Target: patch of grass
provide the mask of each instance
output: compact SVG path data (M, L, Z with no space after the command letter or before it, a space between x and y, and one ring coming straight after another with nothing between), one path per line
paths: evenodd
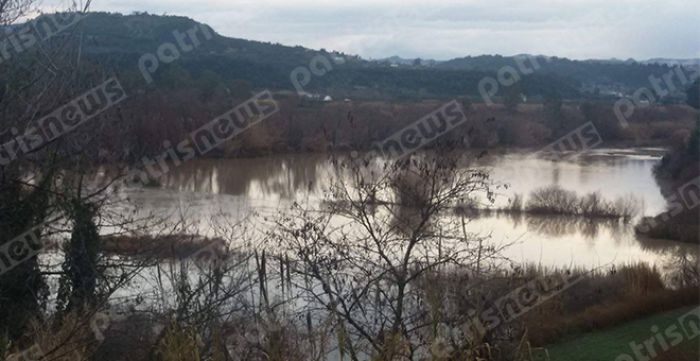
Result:
M662 313L627 323L605 330L567 337L563 342L546 346L551 361L614 361L622 354L629 354L636 360L630 345L631 341L639 344L653 337L655 333L650 330L656 325L661 331L678 322L678 318L691 310L693 308L683 308L672 311ZM661 355L653 360L673 360L677 361L698 360L700 351L697 337L691 340L685 339L684 342L675 347L666 354L662 354L658 341L654 343L656 351Z

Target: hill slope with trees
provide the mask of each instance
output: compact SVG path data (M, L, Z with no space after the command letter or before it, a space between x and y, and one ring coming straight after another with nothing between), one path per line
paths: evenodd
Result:
M489 55L461 58L439 63L425 65L420 63L401 66L390 66L386 63L365 60L355 55L234 38L222 36L213 29L186 17L152 15L145 13L126 15L106 13L91 13L74 28L83 34L82 43L84 54L89 58L135 78L139 77L138 61L143 54L154 53L162 44L175 42L174 31L184 32L201 24L214 35L191 51L182 52L177 60L167 64L161 63L154 77L157 87L199 81L228 86L232 81L244 82L254 89L296 90L290 78L293 71L299 67L308 67L313 58L320 56L331 61L332 70L321 76L314 76L304 91L330 94L336 97L351 97L359 99L400 99L442 98L460 96L479 98L479 82L486 77L496 77L500 68L516 65L515 58ZM541 68L530 74L520 74L517 91L528 97L548 98L554 95L566 99L603 96L610 91L630 92L642 86L648 86L648 76L653 75L658 77L672 69L666 65L603 61L578 61L561 58L540 58Z

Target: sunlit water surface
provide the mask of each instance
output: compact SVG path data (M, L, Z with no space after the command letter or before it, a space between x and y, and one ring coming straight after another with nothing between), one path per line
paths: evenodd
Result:
M279 155L247 159L195 160L172 170L164 177L160 188L128 189L128 195L140 214L170 215L174 219L180 217L193 221L196 232L214 236L213 226L222 219L230 221L249 217L261 231L272 225L261 220L278 216L295 201L308 206L318 204L334 173L327 155ZM488 242L501 245L510 244L503 252L504 256L518 263L534 263L544 266L560 267L581 266L586 268L643 261L663 267L675 254L696 251L697 246L662 240L640 240L634 233L632 223L597 221L569 217L488 215L476 218L469 223L469 231L488 237ZM488 170L494 183L509 186L498 188L495 206L505 205L514 194L528 195L534 189L549 185L557 185L580 194L598 192L609 201L621 196L634 196L641 202L641 215L656 215L664 209L665 202L652 175L652 168L660 159L662 149L639 148L635 149L598 149L585 154L553 159L524 152L503 152L480 157L474 166Z

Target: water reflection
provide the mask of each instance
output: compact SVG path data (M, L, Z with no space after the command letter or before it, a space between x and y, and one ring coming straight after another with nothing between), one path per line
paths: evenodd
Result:
M201 234L208 234L206 224L217 214L223 213L233 218L241 218L255 212L271 216L277 215L290 204L295 201L320 208L323 192L329 184L333 174L333 165L326 155L293 154L247 159L196 160L174 169L162 180L162 189L130 190L140 212L167 214L178 208L187 207L190 217L202 224ZM584 266L596 266L610 262L625 263L639 261L662 264L673 254L672 250L698 248L667 241L637 240L631 225L611 220L594 220L577 217L492 214L473 218L468 226L470 232L486 235L495 242L505 243L519 242L507 252L509 257L517 261L542 263L548 265L567 266L573 263ZM590 154L560 160L539 158L527 153L515 152L491 153L475 162L476 166L490 171L492 180L500 184L509 184L508 188L500 188L496 207L505 205L514 194L526 196L536 188L556 184L580 194L598 191L606 199L612 200L618 197L633 194L644 201L643 215L653 215L663 210L666 204L650 171L660 158L657 149L635 150L598 150ZM406 210L396 209L397 217L409 222L413 216Z
M244 159L201 160L186 163L169 173L165 178L163 186L171 190L180 191L247 196L255 199L267 197L286 199L295 199L299 192L308 193L315 193L320 191L318 181L323 179L320 170L327 169L328 165L326 157L317 155L289 155L271 157Z
M660 159L651 155L622 153L615 151L600 151L592 154L562 160L544 159L525 153L514 153L490 154L477 160L476 165L490 171L495 182L509 185L508 192L504 192L496 204L507 202L507 198L517 193L525 196L535 188L555 184L582 194L598 191L606 198L611 199L631 193L644 197L644 215L654 215L664 210L665 202L651 174L652 167ZM332 166L328 156L320 155L299 154L295 155L283 155L246 159L199 160L186 163L167 174L162 181L164 187L174 191L245 196L251 199L286 200L298 200L303 197L319 198L329 182Z
M605 228L614 240L620 241L625 234L624 229L629 226L615 219L600 219L581 217L549 215L525 215L528 227L528 231L554 237L561 237L579 234L589 240L595 240L599 235L601 228Z

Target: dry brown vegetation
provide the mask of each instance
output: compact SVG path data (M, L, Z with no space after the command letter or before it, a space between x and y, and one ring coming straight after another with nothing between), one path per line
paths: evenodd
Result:
M557 185L553 185L534 190L530 195L524 210L528 212L542 214L577 215L588 217L609 218L616 218L628 220L635 216L640 210L641 203L632 196L622 196L611 202L602 198L600 194L596 192L587 194L580 197L573 191L566 190Z
M690 134L697 111L685 105L657 105L635 111L628 128L621 128L610 103L564 103L555 116L541 104L520 104L515 112L507 110L501 103L490 106L463 100L465 113L469 121L468 125L451 131L445 138L462 142L462 146L476 148L501 147L515 147L532 148L547 145L587 122L593 122L607 146L622 145L671 145L677 138ZM447 100L429 100L409 102L372 101L313 103L304 103L295 96L276 97L280 108L279 112L206 156L253 156L274 153L299 152L326 152L330 149L369 149L373 142L383 140L395 132L429 114L444 104ZM136 124L130 138L133 156L159 154L162 150L159 145L166 139L174 143L187 137L188 133L210 120L212 113L225 112L224 99L215 99L205 104L192 104L184 114L169 104L191 103L191 97L177 92L169 95L176 98L169 100L147 96L137 100L145 104L132 103L129 117Z
M672 310L690 305L697 305L700 301L697 286L688 286L678 289L666 288L658 271L644 264L637 264L624 267L613 273L591 275L564 295L546 303L525 316L525 324L529 332L531 342L535 345L544 345L553 343L567 335L603 329L656 313Z
M653 314L698 304L700 300L696 283L679 288L671 288L664 283L659 271L644 264L634 264L617 269L613 268L594 272L586 272L582 270L546 270L534 267L517 270L513 273L496 272L476 279L466 274L450 273L443 275L435 274L425 280L423 286L428 294L434 294L433 299L442 299L447 294L452 295L448 304L442 304L438 309L447 310L455 315L465 315L476 308L499 302L506 295L533 280L564 275L581 275L576 284L526 312L523 317L504 324L486 334L483 340L494 350L498 349L502 352L513 349L520 342L519 338L526 333L529 346L538 347L553 343L569 335L604 329Z

